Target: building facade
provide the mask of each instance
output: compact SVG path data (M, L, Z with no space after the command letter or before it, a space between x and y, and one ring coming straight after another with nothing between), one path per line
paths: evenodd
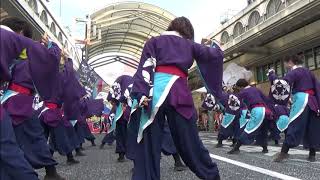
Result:
M269 68L274 68L279 76L283 76L286 72L284 68L282 59L285 55L294 54L301 54L304 59L304 65L311 70L320 78L320 0L254 0L247 7L225 23L208 37L220 41L225 54L224 63L224 68L230 63L236 63L247 68L253 72L254 76L251 81L266 93L270 90L266 75ZM190 72L189 84L194 91L204 86L199 82L200 78L194 67Z

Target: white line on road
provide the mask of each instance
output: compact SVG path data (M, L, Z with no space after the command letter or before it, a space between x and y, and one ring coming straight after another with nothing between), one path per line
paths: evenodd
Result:
M261 147L252 145L241 146L241 151L248 152L258 152L262 150ZM275 155L276 154L281 151L281 147L272 146L268 146L269 153L264 154L265 156L269 156L271 157ZM291 155L308 155L310 151L297 149L292 148L289 153ZM215 144L219 141L215 140L211 140L205 139L203 138L202 142L205 144ZM226 141L225 140L224 145L231 145L233 143ZM224 147L226 146L222 146Z
M210 153L210 157L214 159L218 160L235 165L240 167L245 168L249 170L264 174L273 177L278 178L284 180L301 180L301 179L294 177L283 174L273 171L266 169L251 165L237 161L220 156L216 155Z

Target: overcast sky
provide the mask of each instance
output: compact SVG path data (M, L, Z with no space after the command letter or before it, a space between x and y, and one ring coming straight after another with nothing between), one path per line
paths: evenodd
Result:
M200 42L201 38L207 36L220 26L221 17L225 16L227 13L234 14L244 8L247 4L247 0L142 0L142 2L153 4L169 11L176 16L184 16L190 19L195 29L195 38L197 42ZM48 4L51 10L58 18L60 15L60 1L62 2L61 7L61 15L60 19L64 25L70 27L74 36L79 37L84 33L84 25L78 24L77 26L73 26L75 18L85 18L86 15L94 12L94 11L104 7L113 2L119 2L123 0L51 0ZM111 83L118 76L129 69L120 64L114 64L112 65L108 65L97 69L97 73L108 83Z

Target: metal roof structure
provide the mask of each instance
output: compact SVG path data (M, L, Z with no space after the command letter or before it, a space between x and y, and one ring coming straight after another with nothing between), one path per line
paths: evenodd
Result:
M121 2L119 3L111 4L104 8L90 15L90 24L88 29L91 42L95 42L88 46L88 53L89 65L94 68L106 65L115 62L120 62L135 69L138 64L144 44L151 37L159 35L162 32L166 30L169 24L175 17L174 15L167 11L156 6L150 4L139 2Z

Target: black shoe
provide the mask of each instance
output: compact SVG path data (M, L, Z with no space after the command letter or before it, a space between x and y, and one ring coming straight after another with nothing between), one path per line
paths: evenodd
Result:
M315 162L316 161L316 157L312 155L312 156L309 155L307 159L309 162Z
M124 154L119 154L119 156L117 160L119 162L125 162L125 159Z
M219 144L216 144L215 148L219 148L223 147L223 144L221 143L217 143Z
M73 158L69 159L67 159L67 165L73 165L78 164L81 162L77 160L76 160Z
M86 156L86 154L85 154L80 150L81 151L76 151L76 156Z
M94 139L93 141L91 141L92 146L96 146Z
M228 152L226 153L229 154L235 154L235 155L240 153L240 150L235 148L234 148Z
M262 152L263 153L265 154L268 153L268 149L263 149Z
M262 149L262 153L268 153L268 149L267 146L262 146L263 150Z
M283 161L284 160L289 158L289 155L290 154L281 152L277 154L275 160L274 158L273 162L278 162L279 163Z
M174 171L182 171L186 170L186 166L182 164L175 164L174 169Z
M62 177L57 173L49 176L48 174L45 175L44 180L66 180L66 179Z
M275 140L275 146L279 146L279 141L277 140Z

